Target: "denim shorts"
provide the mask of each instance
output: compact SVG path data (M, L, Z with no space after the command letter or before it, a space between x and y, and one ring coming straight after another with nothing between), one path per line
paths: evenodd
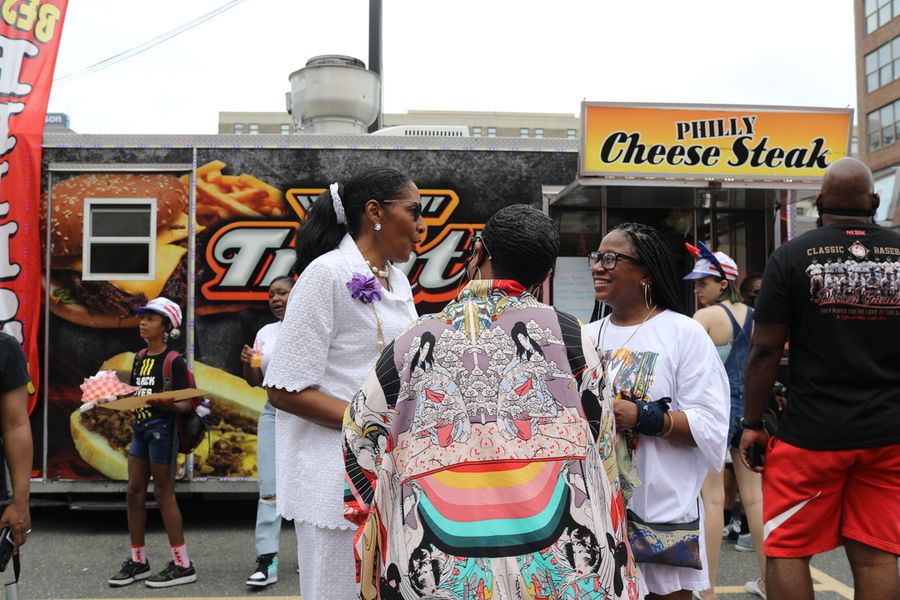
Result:
M129 456L148 461L153 464L171 464L174 452L175 421L174 416L165 415L153 417L149 419L135 421L133 425L133 433Z

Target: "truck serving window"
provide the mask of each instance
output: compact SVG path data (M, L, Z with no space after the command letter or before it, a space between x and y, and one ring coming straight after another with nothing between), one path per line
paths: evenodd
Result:
M156 198L114 199L85 198L85 206L83 267L83 280L151 280L155 278L156 224Z

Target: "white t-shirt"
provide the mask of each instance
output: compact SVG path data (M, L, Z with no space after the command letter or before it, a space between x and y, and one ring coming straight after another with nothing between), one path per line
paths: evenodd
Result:
M380 354L377 333L376 310L381 322L385 346L409 327L417 316L408 279L402 271L391 265L389 279L392 291L382 290L382 300L369 304L353 299L346 285L355 273L370 276L371 271L352 238L346 234L338 248L319 257L305 269L292 289L274 352L269 362L263 385L296 392L312 387L332 396L349 402L361 387ZM348 529L355 527L343 517L344 466L341 430L321 426L279 409L276 414L276 489L278 510L284 518L297 520L321 527Z
M254 344L254 348L262 353L261 362L261 370L264 378L267 371L267 368L275 349L276 342L281 330L282 324L281 320L266 325L259 330L256 336Z
M625 389L634 396L654 401L666 397L671 398L670 410L685 412L697 447L675 444L659 437L641 435L632 459L641 485L636 487L628 507L646 522L661 523L687 522L698 518L698 500L702 484L709 469L720 470L723 466L730 408L730 388L725 369L709 336L701 325L689 317L670 311L664 311L640 326L621 327L610 323L608 318L584 326L596 345L601 336L603 345L598 351L607 367L616 395ZM705 569L699 570L638 563L651 593L666 594L682 589L703 590L709 588L701 518L701 549ZM600 336L601 324L606 331Z

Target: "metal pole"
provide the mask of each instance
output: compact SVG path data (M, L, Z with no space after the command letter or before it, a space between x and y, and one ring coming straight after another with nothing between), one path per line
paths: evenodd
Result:
M369 128L370 133L378 130L382 128L383 120L383 90L382 45L382 0L369 0L369 55L368 66L369 70L379 75L381 80L379 87L378 108L378 114L375 121Z

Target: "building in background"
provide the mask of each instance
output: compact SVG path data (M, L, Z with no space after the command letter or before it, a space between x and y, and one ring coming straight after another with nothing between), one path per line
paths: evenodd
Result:
M409 125L426 126L466 126L471 137L567 138L576 140L580 134L579 117L570 114L548 113L476 112L462 111L423 111L416 110L401 114L383 114L383 128ZM293 127L291 116L286 112L219 112L218 133L255 134L290 134Z
M900 216L895 209L900 188L898 181L900 158L900 58L900 0L855 0L855 22L858 110L859 156L874 172L876 190L883 201L876 217L879 221L891 221L900 226Z
M70 127L70 121L69 116L65 113L47 113L45 116L45 131L50 131L54 133L75 133Z

